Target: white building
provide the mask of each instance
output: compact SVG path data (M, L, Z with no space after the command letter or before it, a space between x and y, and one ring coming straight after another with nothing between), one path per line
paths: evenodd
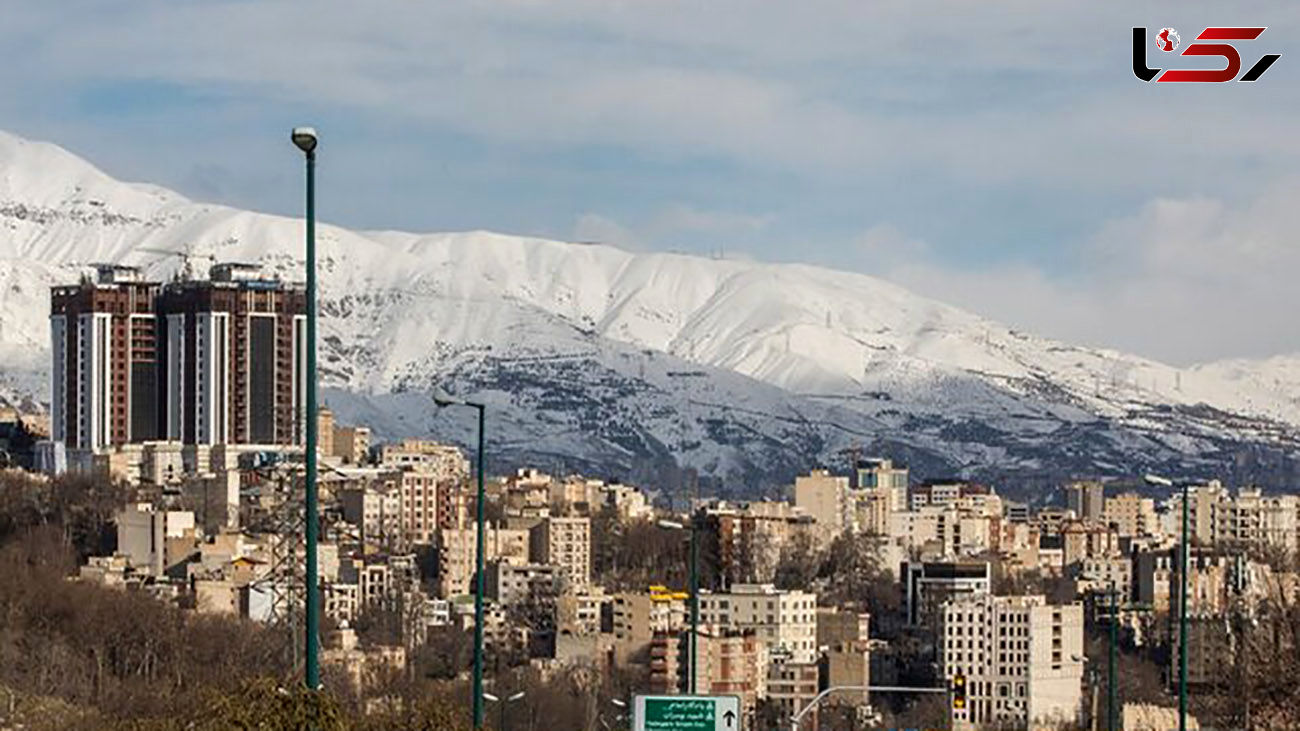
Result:
M956 676L964 676L968 691L966 708L952 710L953 728L1002 724L1018 727L1075 723L1082 703L1083 651L1083 612L1081 604L1048 605L1042 595L997 597L985 595L950 601L944 605L940 634L940 660L943 676L949 683Z
M700 624L715 625L722 629L743 631L751 630L773 650L784 651L796 662L814 662L817 657L816 626L816 594L795 590L787 591L777 590L772 584L736 584L727 592L700 592Z

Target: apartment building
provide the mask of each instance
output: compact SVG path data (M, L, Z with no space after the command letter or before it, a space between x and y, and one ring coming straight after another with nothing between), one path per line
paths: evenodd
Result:
M368 470L335 489L345 520L360 529L362 540L367 543L376 544L404 542L402 499L402 472Z
M371 428L364 426L335 426L333 432L333 456L340 458L346 464L360 464L368 462L372 440Z
M788 655L773 651L767 669L767 685L768 701L782 719L788 719L808 706L820 691L821 668L816 658L807 661L794 659ZM802 721L809 728L818 728L817 710L815 707Z
M1114 526L1120 537L1134 537L1153 536L1159 534L1159 521L1153 499L1143 497L1136 493L1131 492L1105 498L1102 519L1106 524Z
M1083 612L1081 604L1049 605L1042 595L1001 597L981 595L950 601L943 606L939 636L942 677L950 682L957 675L965 678L968 691L966 708L951 710L954 728L969 728L987 725L1013 725L1017 727L1074 723L1079 715L1082 699L1083 657Z
M714 592L702 591L699 603L701 622L734 631L753 631L757 637L767 643L772 652L788 654L795 662L815 662L817 650L817 619L816 594L796 590L782 591L769 584L736 584L728 592Z
M783 550L793 538L801 533L811 535L816 526L812 518L786 502L755 501L735 504L720 502L705 507L698 518L704 544L717 558L719 572L727 585L739 583L767 583L772 581Z
M611 609L615 659L620 663L625 662L636 653L649 645L658 636L676 637L686 625L688 595L683 592L670 591L666 586L652 584L645 593L622 592L612 595ZM660 668L666 677L670 674L666 669Z
M888 498L887 507L889 511L901 511L907 509L909 481L909 469L904 465L895 465L891 459L859 459L856 465L858 491L880 494Z
M830 474L828 470L812 470L809 475L796 477L793 492L795 506L816 521L814 536L821 545L826 545L850 526L854 511L848 500L848 478Z
M459 447L427 440L413 439L405 439L401 441L384 445L380 448L379 459L380 465L386 468L403 469L432 474L454 479L467 479L469 474L469 461Z
M95 279L85 278L78 285L55 287L51 290L51 439L73 449L98 451L110 446L159 438L158 401L161 395L157 336L153 303L161 285L141 280L138 268L102 265L97 270Z
M1190 534L1193 542L1200 545L1239 545L1293 553L1300 550L1300 495L1266 495L1257 488L1239 488L1234 495L1217 480L1190 489L1188 504ZM1176 494L1168 500L1168 510L1162 515L1164 532L1175 537L1182 536L1181 495Z
M438 589L441 599L472 592L471 583L475 574L477 543L477 529L472 523L466 527L439 530L435 533L438 559ZM525 530L494 527L489 525L485 532L485 564L495 558L512 565L524 565L529 563L529 532Z
M585 517L562 518L553 516L542 519L530 532L530 553L533 562L559 566L567 591L578 593L586 592L591 582L591 538L590 519Z
M1069 520L1061 526L1059 535L1061 541L1063 566L1068 568L1085 560L1118 555L1120 551L1118 532L1110 526L1091 520Z
M936 625L945 603L951 600L990 594L991 588L991 565L986 561L973 561L917 562L907 562L903 570L905 603L908 623L914 625Z
M1073 483L1066 486L1067 508L1074 512L1076 519L1090 521L1098 521L1102 519L1104 512L1104 487L1101 482L1091 481Z
M746 724L752 723L758 700L768 697L768 678L769 658L767 645L752 632L743 632L701 624L697 638L696 656L699 663L694 671L695 692L706 695L732 695L738 697ZM656 633L650 643L650 674L647 690L655 694L675 694L688 692L690 688L689 635L688 631L680 633Z
M469 497L459 478L440 472L416 469L408 465L395 473L398 477L398 490L400 497L400 519L399 526L402 538L406 543L426 545L434 543L438 530L463 528L467 523Z
M533 564L513 565L499 558L488 563L487 570L485 596L506 605L518 604L534 599L542 601L553 602L561 591L561 572L558 566L543 564Z

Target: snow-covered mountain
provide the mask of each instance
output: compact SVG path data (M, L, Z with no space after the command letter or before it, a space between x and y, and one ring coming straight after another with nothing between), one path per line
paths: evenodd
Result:
M1158 466L1272 480L1289 478L1300 418L1300 359L1215 364L1182 370L1143 358L1034 337L871 277L807 266L710 259L479 232L430 234L358 232L323 225L318 230L322 299L322 360L329 401L342 420L365 419L383 436L424 433L464 439L464 415L436 412L425 395L433 384L488 399L498 459L662 479L683 467L695 468L737 487L769 486L852 445L907 460L928 473L963 472L987 477L1051 479L1067 474L1124 474ZM0 133L0 399L44 398L49 285L75 281L87 265L104 261L139 265L160 281L187 265L203 276L210 260L256 261L290 279L301 279L302 221L195 202L158 187L121 183L58 147Z

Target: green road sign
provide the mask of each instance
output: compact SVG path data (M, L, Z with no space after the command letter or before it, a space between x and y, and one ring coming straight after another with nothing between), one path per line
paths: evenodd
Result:
M741 716L739 700L737 696L699 696L681 695L655 696L637 695L634 700L634 731L741 731Z

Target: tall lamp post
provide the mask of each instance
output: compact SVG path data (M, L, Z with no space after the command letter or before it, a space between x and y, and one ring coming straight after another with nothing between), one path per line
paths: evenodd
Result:
M666 520L657 521L660 527L673 530L688 530L690 540L689 587L690 634L688 638L689 670L688 694L696 695L697 663L697 651L699 616L698 547L693 513L689 527L681 522Z
M473 727L480 730L484 724L484 692L483 688L484 644L483 634L484 614L483 599L485 591L485 454L484 440L485 426L485 405L456 398L439 391L432 397L438 407L464 406L476 409L478 418L477 461L476 538L476 571L474 599L475 605L473 672Z
M319 528L317 466L318 425L317 421L316 262L315 239L315 192L314 188L315 152L318 142L316 131L310 127L295 127L291 133L291 140L306 156L306 306L307 310L306 335L306 475L305 498L306 587L305 598L306 630L305 683L310 690L320 688L319 655L318 538Z
M1187 606L1190 556L1189 541L1189 482L1181 479L1177 484L1169 478L1148 474L1144 480L1149 484L1166 487L1181 487L1182 521L1179 568L1181 574L1179 591L1179 731L1186 731L1188 655L1187 636Z

